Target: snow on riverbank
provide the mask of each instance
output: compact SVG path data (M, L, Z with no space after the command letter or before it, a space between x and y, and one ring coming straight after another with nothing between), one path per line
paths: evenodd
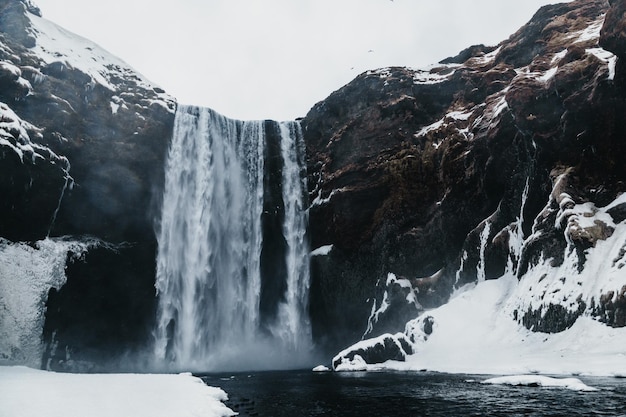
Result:
M0 367L0 415L4 417L31 416L64 417L76 417L147 416L152 417L231 416L236 414L221 402L227 399L226 393L220 389L206 386L201 380L188 374L171 375L155 374L63 374L36 370L24 367Z
M407 324L406 336L413 336L415 353L406 357L406 362L392 361L374 365L362 364L360 370L426 370L453 373L504 375L508 374L597 375L622 377L626 375L626 328L611 328L588 317L580 317L572 327L563 332L552 334L530 332L505 313L518 284L515 276L506 276L496 280L487 281L467 287L454 296L450 302L436 309L429 311ZM433 318L432 334L426 336L419 326L427 316Z

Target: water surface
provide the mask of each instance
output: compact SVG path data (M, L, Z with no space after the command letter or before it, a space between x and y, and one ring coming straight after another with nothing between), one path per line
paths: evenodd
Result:
M590 377L578 377L587 384L600 390L593 392L579 392L559 388L517 387L483 384L479 382L489 378L485 376L430 373L394 372L315 373L310 371L279 371L270 372L203 375L202 379L209 385L222 387L230 397L226 404L241 416L293 417L310 416L506 416L626 416L626 379Z

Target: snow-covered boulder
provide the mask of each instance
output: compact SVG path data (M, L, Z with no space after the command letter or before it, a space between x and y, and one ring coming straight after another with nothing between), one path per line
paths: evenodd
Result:
M413 349L411 344L404 334L399 333L394 335L390 334L385 334L375 338L364 340L342 351L335 356L332 361L333 369L337 371L348 370L363 370L365 365L380 364L389 361L404 361L407 356L413 353Z

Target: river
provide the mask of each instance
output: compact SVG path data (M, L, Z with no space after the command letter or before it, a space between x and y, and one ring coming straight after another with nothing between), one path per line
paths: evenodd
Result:
M362 417L369 416L558 416L626 416L626 380L606 377L578 377L586 384L599 390L591 392L581 392L560 388L522 387L482 384L487 376L435 373L395 372L357 372L343 373L300 371L278 371L270 372L200 375L207 385L218 386L228 392L229 398L226 404L241 416L293 417L316 416Z

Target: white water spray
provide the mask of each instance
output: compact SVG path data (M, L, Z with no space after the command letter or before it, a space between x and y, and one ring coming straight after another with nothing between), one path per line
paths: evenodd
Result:
M310 328L306 311L308 299L308 246L305 239L306 213L303 200L305 181L303 175L302 137L297 123L280 124L283 165L282 186L285 212L282 237L287 243L285 258L287 276L278 278L286 280L286 293L275 300L277 313L270 323L260 313L262 288L261 257L264 240L277 237L264 236L262 218L264 207L264 173L266 148L265 121L241 122L228 119L208 109L182 106L177 111L172 142L166 167L165 189L160 228L156 286L159 296L155 342L155 355L157 360L175 369L205 370L266 367L262 362L272 362L271 366L289 366L288 361L299 357L310 345Z

